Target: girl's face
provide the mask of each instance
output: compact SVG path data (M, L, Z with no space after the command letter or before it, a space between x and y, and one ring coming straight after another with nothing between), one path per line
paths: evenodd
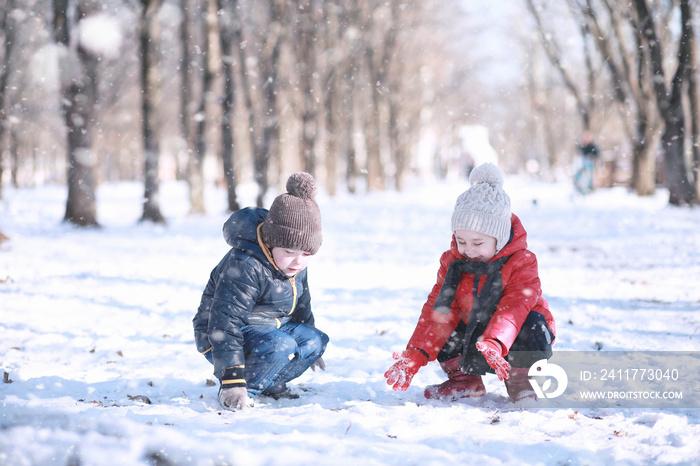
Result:
M277 248L272 248L271 252L276 265L286 276L291 277L295 275L306 268L312 254L299 250L275 247Z
M489 262L496 254L496 238L485 234L469 230L456 230L454 233L458 251L466 258L475 262Z

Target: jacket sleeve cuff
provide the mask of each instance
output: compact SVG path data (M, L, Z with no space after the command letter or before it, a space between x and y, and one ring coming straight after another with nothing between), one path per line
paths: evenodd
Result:
M514 325L510 324L511 325L504 325L498 329L488 329L484 332L483 337L485 339L491 339L497 341L503 347L502 356L506 356L518 335L519 331Z
M221 379L221 388L242 387L247 387L246 380L245 381L244 374L245 366L234 366L226 369Z
M412 352L412 350L415 350L419 353L413 353L416 354L420 354L421 356L425 358L425 360L424 361L420 361L421 362L421 366L425 366L429 362L430 358L429 354L424 350L422 348L412 347L407 347L407 352Z

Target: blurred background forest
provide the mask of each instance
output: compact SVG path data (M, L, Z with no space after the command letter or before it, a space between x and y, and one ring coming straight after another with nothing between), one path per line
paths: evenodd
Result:
M204 185L213 183L226 188L229 210L239 209L236 187L253 180L258 186L257 205L263 205L270 188L281 189L290 172L302 170L312 173L328 194L404 189L408 179L465 176L474 164L496 161L503 171L551 180L571 177L581 135L589 131L601 152L596 162L596 187L623 185L641 195L651 195L660 185L668 189L671 205L697 205L700 187L697 33L700 4L697 0L493 0L488 2L415 0L0 0L0 199L5 185L26 188L51 182L68 184L65 219L79 225L98 225L95 192L103 182L135 181L144 182L143 219L161 223L159 183L176 179L188 182L192 213L205 213Z

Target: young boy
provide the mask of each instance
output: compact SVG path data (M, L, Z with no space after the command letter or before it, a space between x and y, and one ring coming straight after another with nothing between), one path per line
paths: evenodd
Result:
M315 201L316 186L313 177L307 173L295 173L287 180L287 193L276 198L269 210L261 208L246 208L233 213L223 227L224 239L232 248L212 271L193 322L197 348L214 367L214 374L220 381L219 400L224 408L234 411L253 404L248 396L267 395L276 397L287 391L286 383L299 376L310 367L326 369L321 357L330 338L315 327L311 309L306 267L311 256L319 250L322 240L320 209Z
M405 351L392 354L397 361L384 375L394 390L406 391L418 369L436 358L449 379L441 384L428 386L424 392L425 397L452 400L464 397L479 397L486 392L481 376L487 372L496 373L500 380L504 380L508 394L513 401L535 397L527 377L529 367L538 360L550 358L555 329L553 317L542 294L535 255L527 249L526 233L518 217L511 213L509 196L502 190L503 176L495 165L488 163L475 168L470 175L471 188L458 197L452 217L452 239L450 249L442 254L436 283L423 308L417 325Z

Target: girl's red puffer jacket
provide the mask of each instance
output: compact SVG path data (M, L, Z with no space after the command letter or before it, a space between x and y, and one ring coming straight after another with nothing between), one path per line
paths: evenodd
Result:
M527 234L518 217L513 213L511 219L513 238L490 262L505 256L511 256L500 269L503 282L503 293L496 310L482 337L498 340L508 352L530 311L538 312L544 316L552 332L556 334L555 323L547 302L542 296L536 256L527 249ZM435 360L440 351L461 320L467 323L473 303L473 294L474 274L463 273L457 288L455 298L447 315L435 311L433 307L440 291L451 261L463 257L459 252L453 235L450 248L442 254L436 283L422 309L420 319L407 346L422 350L429 356L429 360ZM483 285L484 279L479 282L479 291Z

